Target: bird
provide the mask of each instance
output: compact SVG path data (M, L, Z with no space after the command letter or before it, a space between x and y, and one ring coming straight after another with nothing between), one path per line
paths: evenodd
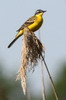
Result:
M17 33L15 37L12 41L8 46L9 49L17 39L22 36L24 32L24 28L27 27L30 31L34 32L38 30L42 25L43 21L43 14L47 11L45 10L38 9L33 16L26 21L17 31Z

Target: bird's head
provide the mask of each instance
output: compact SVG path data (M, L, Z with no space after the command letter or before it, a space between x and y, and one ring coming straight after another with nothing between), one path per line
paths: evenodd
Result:
M35 15L41 15L42 16L46 11L47 10L44 11L40 9L38 9L35 13Z

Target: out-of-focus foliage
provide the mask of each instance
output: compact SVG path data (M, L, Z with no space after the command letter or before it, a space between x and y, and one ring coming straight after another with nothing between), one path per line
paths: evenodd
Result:
M5 70L3 66L0 64L0 100L27 100L27 98L23 95L21 87L20 82L16 82L15 80L16 76L14 76L10 78L2 72L4 71L2 70ZM55 85L58 93L59 99L60 100L66 100L66 64L62 64L61 67L62 65L62 70L60 70L58 75L57 78ZM47 100L55 100L55 98L53 92L51 91L50 95L47 95ZM30 100L43 100L41 99L37 99L40 97L35 98L37 97L30 96L33 98ZM40 98L42 98L41 96Z
M26 97L23 95L21 87L19 83L21 83L17 81L16 83L16 78L15 80L16 76L15 77L15 79L13 75L13 77L8 77L8 76L4 74L3 70L5 70L3 66L0 64L0 100L23 100L21 99L26 100Z
M60 71L57 77L56 84L55 82L56 89L58 94L59 100L66 100L66 63L64 63L60 65L61 70ZM49 95L47 100L52 100L56 100L54 96L53 91L50 96ZM61 67L62 67L62 68L61 69ZM51 99L51 98L52 98L53 99Z

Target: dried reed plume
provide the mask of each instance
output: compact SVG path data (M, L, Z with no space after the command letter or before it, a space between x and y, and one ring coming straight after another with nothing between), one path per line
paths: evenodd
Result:
M24 94L26 94L27 87L26 86L26 78L27 76L26 75L27 69L34 70L35 65L37 64L40 59L42 59L42 54L44 53L44 49L42 44L38 38L36 37L34 33L27 28L25 28L24 31L24 36L23 41L22 52L21 65L19 71L18 70L17 80L20 79L21 80L21 84L23 89Z
M20 68L18 72L17 79L18 81L20 78L21 82L21 85L23 89L24 94L26 94L27 90L27 85L26 87L27 81L27 69L34 70L35 65L37 64L39 60L42 60L48 73L49 77L51 81L54 94L55 94L56 100L59 100L57 94L55 86L53 80L49 71L47 65L45 61L43 53L44 55L45 53L45 52L42 44L39 39L35 36L34 32L30 31L27 27L25 28L24 29L24 36L23 40L22 53L21 64ZM44 91L43 96L45 95L46 97L45 92L45 91L43 88L43 93ZM44 89L44 86L43 87Z

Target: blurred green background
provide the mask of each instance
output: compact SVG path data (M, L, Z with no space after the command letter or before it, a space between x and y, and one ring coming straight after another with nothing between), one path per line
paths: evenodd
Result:
M16 82L15 80L15 76L13 73L12 77L7 76L4 72L4 65L0 63L0 100L28 100L26 96L25 97L22 91L22 89L20 83L21 82ZM63 62L61 65L58 65L62 67L62 70L58 72L57 79L55 80L55 84L59 99L60 100L66 100L66 63ZM50 85L47 92L46 91L47 100L55 100L55 97L53 93L51 85ZM41 94L35 95L34 95L31 93L29 94L31 99L29 100L42 100L42 94L40 95ZM36 85L36 82L35 83ZM30 83L29 84L30 86Z

